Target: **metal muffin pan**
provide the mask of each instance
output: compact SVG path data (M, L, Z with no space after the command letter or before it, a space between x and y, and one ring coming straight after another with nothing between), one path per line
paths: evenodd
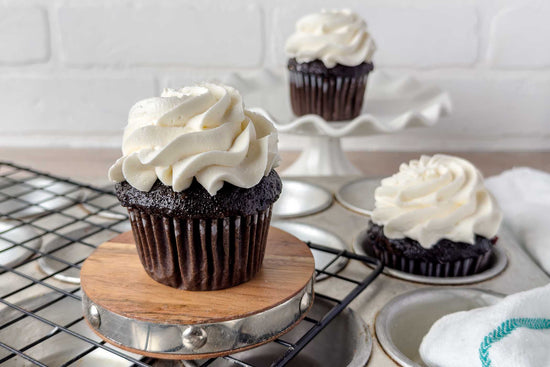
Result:
M304 216L314 214L322 211L331 206L333 199L331 192L320 186L310 183L295 180L283 179L283 186L281 194L279 198L275 203L273 209L273 216L280 219Z
M377 316L375 326L377 339L386 353L398 364L405 367L426 367L419 354L419 348L423 338L437 320L448 314L493 305L502 299L504 295L485 290L465 288L447 288L429 288L415 290L395 297L382 308Z
M357 213L369 216L371 215L375 204L374 195L374 191L380 184L381 178L362 178L342 185L335 193L336 200L343 206L348 209Z
M297 222L285 221L274 221L270 224L293 235L304 242L310 242L339 250L343 250L347 249L347 245L339 236L324 229L311 225ZM328 265L326 270L332 273L336 273L342 270L348 262L347 258L342 257L330 264L336 256L328 253L319 251L312 249L316 269L323 269ZM321 273L316 276L316 280L320 280L328 278L326 274Z
M367 363L372 352L372 338L367 325L352 309L347 308L335 318L316 338L286 366L290 367L321 366L364 367ZM267 367L281 356L282 347L275 343L271 343L243 352L233 355L240 360L256 367ZM334 305L330 302L317 297L309 314L313 318L318 319L328 312ZM303 321L281 338L287 341L294 342L312 326L308 321ZM218 359L209 366L215 367L236 366L232 361ZM182 361L183 365L187 367L201 366L204 360Z
M508 261L506 253L499 245L494 247L494 251L488 268L482 272L468 276L458 277L434 277L418 275L405 272L387 267L384 268L384 273L391 276L404 280L420 283L436 285L459 285L477 283L493 278L502 272L506 268ZM354 252L360 255L375 256L371 249L362 245L367 235L367 229L360 231L358 235L354 238L352 245ZM503 241L501 236L499 242Z
M496 247L500 254L504 255L506 261L503 267L503 271L495 271L493 275L487 276L485 280L472 279L475 287L484 290L506 294L511 294L548 284L550 277L541 270L530 258L507 227L504 224L499 232L499 240ZM411 281L391 275L378 277L372 285L377 288L363 293L353 302L352 306L370 326L375 325L376 316L385 305L395 297L414 290L427 288L427 284L417 280ZM334 205L315 216L299 218L301 223L310 224L328 230L337 235L347 244L351 247L357 239L359 234L367 229L369 216L342 205ZM321 185L329 191L336 192L350 182L361 181L377 182L364 190L360 195L372 198L379 179L359 179L348 176L346 177L304 177L299 179ZM382 348L379 342L375 340L371 357L367 366L386 367L394 367L399 365ZM358 262L351 262L338 274L347 277L359 277L369 271L368 267ZM341 283L336 279L331 278L316 284L316 290L322 293L337 292ZM438 284L449 289L460 289L473 286L466 285L463 279L453 285ZM430 279L437 283L442 279Z

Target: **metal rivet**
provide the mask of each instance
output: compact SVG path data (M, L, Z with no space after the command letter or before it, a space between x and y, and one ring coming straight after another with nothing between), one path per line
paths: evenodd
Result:
M100 315L98 309L95 305L91 304L89 308L88 313L88 320L92 327L98 329L101 323Z
M205 345L207 341L207 335L205 330L199 327L191 326L185 329L182 334L182 340L183 344L187 349L194 350L198 349Z
M311 298L309 293L306 291L302 297L300 303L300 312L306 312L309 306L310 306L310 302Z

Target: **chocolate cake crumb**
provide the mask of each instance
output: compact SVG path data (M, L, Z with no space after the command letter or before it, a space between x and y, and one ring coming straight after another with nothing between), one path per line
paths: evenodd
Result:
M149 214L174 217L201 218L207 217L216 218L239 215L251 215L259 211L264 211L277 200L282 189L282 183L276 171L272 170L269 175L262 178L258 184L248 189L238 187L229 183L225 182L222 188L212 197L195 178L189 188L180 192L174 192L170 186L166 186L157 180L149 192L140 191L124 181L115 185L116 194L122 206L139 209Z
M409 238L397 239L391 239L386 237L383 232L383 227L370 221L367 236L367 240L371 246L376 247L382 250L410 259L441 263L453 262L482 255L492 250L494 246L492 240L482 236L476 235L474 244L460 242L456 242L443 238L430 248L423 248L418 241Z

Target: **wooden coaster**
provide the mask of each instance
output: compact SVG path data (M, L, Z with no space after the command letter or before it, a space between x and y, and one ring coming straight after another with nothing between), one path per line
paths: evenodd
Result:
M314 260L308 246L293 236L271 226L262 268L252 280L232 288L213 291L186 291L172 288L156 282L147 275L140 262L131 232L126 232L103 244L84 262L81 272L81 281L85 317L91 328L104 340L132 352L157 358L184 359L199 359L225 355L266 343L289 330L303 318L313 302L313 286Z

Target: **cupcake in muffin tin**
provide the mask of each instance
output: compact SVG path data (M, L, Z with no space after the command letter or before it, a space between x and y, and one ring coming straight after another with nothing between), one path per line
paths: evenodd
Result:
M389 267L406 272L420 275L443 277L473 275L486 269L497 240L496 235L502 219L502 214L493 197L484 186L482 174L469 162L461 158L439 154L432 156L423 156L419 159L400 166L399 172L381 181L381 186L375 190L375 207L370 221L365 244L373 249L374 253Z
M362 108L368 74L373 70L372 56L376 48L363 20L355 13L348 10L323 10L322 12L304 16L296 23L296 32L287 39L285 49L289 58L288 62L291 103L294 113L298 116L309 114L316 114L328 121L348 120L358 116Z
M109 169L109 177L116 185L116 193L122 205L127 207L139 256L146 271L154 280L172 287L189 290L213 290L231 287L251 279L260 269L264 254L273 203L277 200L282 188L281 181L274 169L279 161L276 129L265 117L245 109L240 93L231 87L213 84L203 84L176 90L166 89L160 97L143 100L132 107L123 139L123 156Z

